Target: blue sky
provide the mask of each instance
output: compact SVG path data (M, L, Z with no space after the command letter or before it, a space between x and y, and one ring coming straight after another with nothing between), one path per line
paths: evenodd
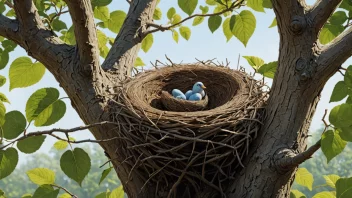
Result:
M257 56L268 62L277 60L279 45L279 36L276 28L268 28L274 18L274 14L272 10L266 10L266 13L259 13L252 10L255 14L257 21L257 27L252 37L249 41L246 47L234 37L228 43L222 31L222 27L212 34L207 26L207 18L201 25L191 28L192 20L184 24L192 29L191 39L187 41L180 37L178 45L172 38L171 31L154 33L154 42L152 47L148 53L140 51L139 55L147 65L156 60L166 62L165 54L174 62L192 63L196 61L195 58L202 60L206 60L215 58L221 62L227 59L231 62L231 67L236 68L239 54L242 56ZM0 89L11 101L11 105L6 105L7 111L18 110L24 113L26 102L30 95L38 89L45 87L54 87L60 90L62 97L66 95L54 78L47 70L42 80L37 84L27 88L18 88L9 92L9 81ZM311 128L313 130L319 129L322 124L321 119L325 109L331 109L337 103L329 103L329 99L334 86L338 81L343 79L341 75L337 72L329 81L322 92L322 96L312 123ZM67 107L66 115L57 123L49 127L44 127L40 128L30 127L28 131L34 131L52 128L70 128L82 125L84 124L71 106L69 99L65 99ZM175 7L177 11L183 17L187 16L178 8L176 0L161 0L159 6L163 12L163 17L161 21L156 21L156 23L166 24L166 12L171 7ZM109 7L110 11L121 10L127 11L127 4L125 0L114 0ZM42 152L48 152L56 140L48 137L40 150ZM20 56L28 56L25 51L18 47L15 51L10 54L10 62ZM72 135L77 139L81 139L94 138L88 131L81 131ZM244 66L248 72L253 72L245 59L241 58L240 65ZM9 64L5 69L1 70L0 74L8 77ZM71 20L68 15L60 19L71 25ZM342 66L346 67L351 64L351 59ZM116 37L112 32L105 31L111 37ZM270 84L272 80L266 80ZM21 161L26 160L22 157ZM198 2L205 2L202 0Z

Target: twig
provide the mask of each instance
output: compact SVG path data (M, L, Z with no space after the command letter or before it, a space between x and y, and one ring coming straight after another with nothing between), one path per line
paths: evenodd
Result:
M305 151L295 155L291 149L287 150L286 155L292 154L290 155L294 154L294 156L285 157L277 161L276 164L281 169L286 170L290 169L299 165L311 157L321 146L321 140L319 139L315 144L310 147Z
M117 123L113 122L103 121L105 122L96 123L89 125L77 127L69 129L64 129L54 128L49 130L41 131L34 132L28 133L19 138L15 139L17 140L12 141L4 146L0 148L0 150L5 148L10 145L21 140L25 139L29 137L36 136L45 135L49 135L53 136L54 131L55 132L59 132L64 133L67 135L69 133L71 133L83 130L107 124L112 124L117 125ZM72 143L77 143L77 140L76 142L72 141ZM82 140L85 141L87 140Z
M179 22L171 25L165 26L153 23L148 23L147 25L150 27L154 27L155 29L148 30L144 32L142 36L144 37L149 34L152 33L160 31L164 31L169 30L185 22L186 21L198 16L201 17L207 17L220 15L229 11L233 11L236 8L241 6L241 3L245 0L240 0L233 2L230 6L223 10L219 12L210 14L195 14L185 18Z
M325 127L324 130L325 133L326 129L331 125L329 124L325 121L325 118L327 114L327 110L326 108L324 114L322 118L322 123L323 121Z
M73 198L77 198L79 197L70 192L65 188L61 186L54 184L49 184L52 186L63 190L67 193Z
M7 0L4 2L4 3L11 8L14 8L14 5L12 4L13 3Z

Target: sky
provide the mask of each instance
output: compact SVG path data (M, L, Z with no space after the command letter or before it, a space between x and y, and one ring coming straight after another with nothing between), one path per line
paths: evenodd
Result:
M266 13L261 13L250 10L255 14L257 22L256 30L248 43L246 47L238 40L234 37L227 43L221 27L212 34L207 25L207 19L200 25L192 27L192 19L184 24L192 29L191 38L187 41L180 37L178 44L173 40L171 31L160 32L154 33L154 42L152 47L149 52L145 53L141 50L138 54L149 67L156 59L166 63L165 54L175 63L181 62L186 63L196 62L196 58L200 60L207 60L216 58L220 62L230 61L230 68L237 68L238 56L257 56L263 59L266 63L276 61L278 57L279 41L279 36L276 27L272 28L268 28L275 17L273 11L266 9ZM18 110L25 114L25 108L26 102L30 95L38 89L45 87L54 87L60 90L60 97L65 97L66 95L54 78L47 70L44 76L39 83L27 88L19 88L9 91L9 80L4 86L0 88L0 92L4 93L11 101L10 105L6 105L7 111ZM311 129L313 131L320 129L322 124L321 120L325 109L330 109L339 103L329 103L330 96L333 88L337 82L343 79L342 75L337 72L328 82L323 90L321 99L318 105L317 110L312 122ZM54 128L71 128L83 125L82 121L72 107L69 99L64 99L67 106L67 110L65 116L59 121L53 125L39 128L31 127L27 130L30 132ZM175 7L177 11L183 17L187 16L178 8L176 0L161 0L159 6L163 13L162 20L154 22L162 24L166 24L166 12L171 7ZM127 11L127 5L126 0L114 0L109 7L111 12L117 10L122 10ZM90 132L86 130L72 134L76 140L89 139L94 139ZM49 152L56 139L48 137L39 152ZM18 46L15 51L10 54L10 63L19 56L27 56L27 53ZM246 68L246 72L254 72L244 58L240 58L240 65ZM69 15L65 15L61 20L65 21L69 26L72 24ZM0 71L0 75L8 76L9 65L4 69ZM26 154L21 154L20 162L25 161ZM115 37L116 35L108 31L104 32L111 37ZM351 59L342 65L346 67L352 63ZM267 79L268 84L271 85L271 80ZM204 5L204 0L198 1ZM195 12L199 12L198 8Z

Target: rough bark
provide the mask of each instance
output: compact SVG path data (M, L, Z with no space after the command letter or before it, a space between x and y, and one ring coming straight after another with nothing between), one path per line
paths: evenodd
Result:
M308 7L303 0L272 0L277 19L280 36L279 65L274 80L266 110L267 116L260 134L254 142L251 150L245 161L245 168L240 171L226 192L227 197L287 197L294 178L295 168L299 163L305 160L305 154L311 155L320 145L316 145L307 152L300 155L306 148L307 133L322 89L327 81L345 60L352 55L352 46L348 45L352 39L352 29L348 30L338 37L330 45L322 46L317 41L319 30L342 0L319 0L313 7ZM0 14L0 35L16 42L27 51L29 55L42 62L55 77L71 99L73 106L86 124L110 119L107 105L111 101L111 95L116 94L122 80L129 76L138 52L147 26L151 21L157 0L133 0L127 17L102 67L99 62L99 51L97 43L95 27L90 0L66 0L69 7L75 30L77 45L71 46L64 43L43 25L32 0L14 0L17 19L12 20ZM145 188L141 193L140 190L144 183L134 172L129 176L132 166L121 162L128 157L118 150L123 145L117 140L109 142L104 142L100 144L111 158L115 169L124 186L125 192L131 197L155 197L154 188ZM108 139L119 136L115 126L105 125L96 127L91 130L97 139Z

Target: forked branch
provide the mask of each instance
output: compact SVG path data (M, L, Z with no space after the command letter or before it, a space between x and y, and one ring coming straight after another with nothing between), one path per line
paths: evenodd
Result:
M316 32L320 32L319 31L327 21L328 19L336 9L342 1L343 0L317 0L313 6L312 7L309 14L310 17L313 21L314 27L315 25Z
M95 67L99 66L99 51L97 39L97 35L96 28L94 20L94 16L90 0L65 0L69 10L72 20L74 28L78 51L79 55L80 65L84 71L91 72Z

